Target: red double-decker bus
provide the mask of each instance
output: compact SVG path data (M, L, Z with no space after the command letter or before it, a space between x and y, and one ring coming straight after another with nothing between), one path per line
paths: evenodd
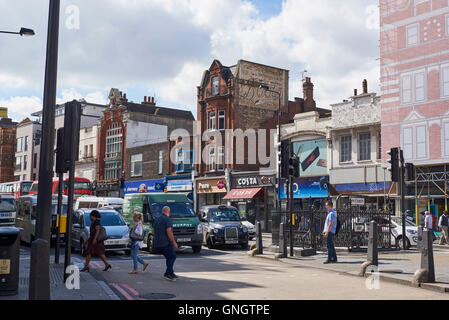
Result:
M33 183L33 181L15 181L13 182L1 183L0 186L0 194L9 194L14 195L14 196L16 200L21 196L29 194L30 191Z
M93 195L91 182L88 178L76 177L74 179L74 200L81 196L88 195ZM52 193L57 195L59 187L59 179L53 179ZM38 194L38 181L34 181L30 190L29 194ZM65 178L63 186L63 194L67 196L68 194L68 182L69 178Z

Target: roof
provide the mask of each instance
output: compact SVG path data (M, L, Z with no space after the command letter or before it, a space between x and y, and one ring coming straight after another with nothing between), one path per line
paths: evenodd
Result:
M163 116L173 118L178 118L190 120L194 120L194 117L191 111L177 109L171 108L162 107L150 104L140 104L129 102L123 102L122 104L126 107L128 111L148 114L153 115Z

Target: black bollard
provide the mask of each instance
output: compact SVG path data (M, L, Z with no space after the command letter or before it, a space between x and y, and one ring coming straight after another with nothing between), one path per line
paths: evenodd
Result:
M434 283L435 281L434 259L433 258L433 231L427 230L423 232L421 252L421 269L425 269L427 272L427 280L426 282L430 283Z
M378 266L378 235L377 224L375 221L371 221L369 225L368 254L367 260L371 262L372 265L374 265Z
M423 241L422 243L423 237L423 226L418 226L418 233L417 250L420 251L421 251L423 246Z
M257 246L257 254L263 254L263 249L262 228L260 220L259 222L258 220L256 224L256 228Z
M280 223L279 236L279 246L282 259L283 258L287 258L287 239L285 236L285 234L284 223Z

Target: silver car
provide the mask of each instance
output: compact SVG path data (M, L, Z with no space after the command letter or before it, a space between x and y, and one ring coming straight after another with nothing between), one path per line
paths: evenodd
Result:
M106 233L108 238L104 243L106 251L125 251L126 256L130 254L130 247L129 228L121 216L117 211L110 209L97 209L101 215L100 224L106 229ZM84 257L86 254L86 248L82 245L87 242L90 234L90 224L91 226L90 214L93 209L79 209L73 213L72 224L72 247L78 250Z

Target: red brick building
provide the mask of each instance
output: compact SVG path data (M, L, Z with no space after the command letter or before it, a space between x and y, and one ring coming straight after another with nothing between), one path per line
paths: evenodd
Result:
M15 158L16 142L16 129L17 123L8 118L2 118L0 121L0 183L14 181Z

